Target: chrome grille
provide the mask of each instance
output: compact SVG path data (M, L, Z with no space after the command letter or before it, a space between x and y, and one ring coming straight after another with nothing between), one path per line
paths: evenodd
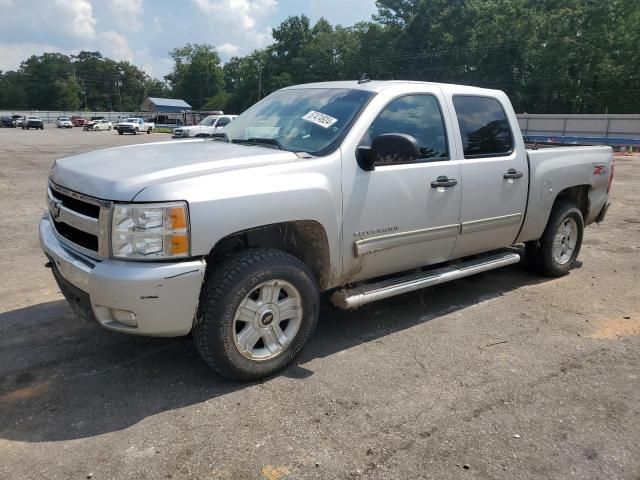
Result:
M59 239L73 248L92 257L107 257L109 253L109 227L111 203L69 190L49 182L48 195L48 206L49 214Z

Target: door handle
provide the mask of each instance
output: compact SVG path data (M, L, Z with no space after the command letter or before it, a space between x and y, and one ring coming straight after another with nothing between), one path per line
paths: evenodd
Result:
M438 188L442 187L447 188L457 185L457 180L455 179L450 179L446 176L441 176L437 177L436 181L431 182L431 187L434 188Z
M515 169L511 168L503 176L504 179L517 179L522 177L524 173L516 171Z

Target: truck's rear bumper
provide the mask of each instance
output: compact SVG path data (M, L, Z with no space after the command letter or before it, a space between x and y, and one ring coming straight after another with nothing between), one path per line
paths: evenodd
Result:
M110 260L96 261L69 249L58 240L48 218L40 220L39 230L41 246L52 264L55 278L62 292L78 315L97 320L105 328L126 333L153 336L176 336L185 335L191 330L206 266L204 260L169 263L153 263Z
M595 220L596 223L599 223L603 221L609 208L611 204L611 202L606 202L605 204L598 215Z

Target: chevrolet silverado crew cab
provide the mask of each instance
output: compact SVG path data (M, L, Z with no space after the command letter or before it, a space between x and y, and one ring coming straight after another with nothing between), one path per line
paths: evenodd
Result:
M417 82L343 81L290 87L275 92L248 109L213 138L110 148L55 161L48 182L48 211L39 224L40 241L60 288L76 312L112 330L139 335L178 336L191 333L202 359L224 376L245 381L274 374L294 359L309 340L318 322L320 293L327 292L338 307L348 308L518 262L521 250L510 246L524 243L527 260L536 271L553 277L568 273L579 254L585 226L604 219L613 173L612 150L608 147L572 147L526 150L512 106L504 92L471 87Z
M155 123L147 122L141 118L135 117L130 117L118 122L116 128L119 134L122 135L125 133L131 133L135 135L142 132L146 132L147 134L151 134L155 127Z
M21 124L22 129L31 129L31 128L43 130L44 129L44 125L43 121L40 117L34 116L27 116L23 121Z
M199 122L198 125L184 126L179 127L173 130L173 138L204 137L209 137L218 132L222 131L223 128L237 118L237 115L209 115Z

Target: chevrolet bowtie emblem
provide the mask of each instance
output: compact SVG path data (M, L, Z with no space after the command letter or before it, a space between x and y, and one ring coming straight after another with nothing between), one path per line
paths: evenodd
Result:
M61 210L62 202L63 201L57 200L53 202L52 202L50 206L50 211L53 219L57 221L59 220Z

